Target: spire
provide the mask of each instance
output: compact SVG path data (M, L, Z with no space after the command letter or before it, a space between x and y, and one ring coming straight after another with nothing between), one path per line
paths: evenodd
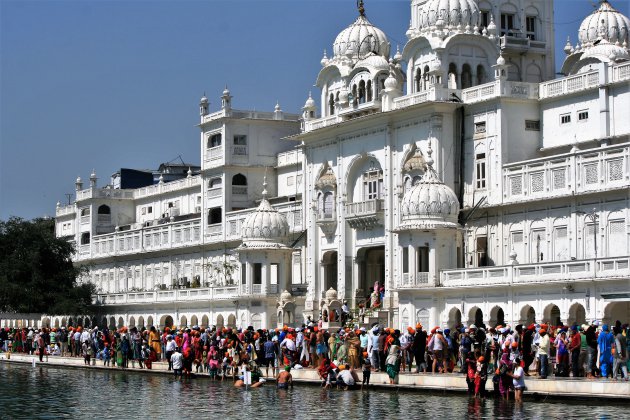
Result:
M365 17L365 11L364 4L363 0L358 0L357 2L357 6L360 16Z
M267 168L265 168L265 174L263 180L262 200L267 200L267 198L268 192L266 188L268 184L267 185L266 176Z

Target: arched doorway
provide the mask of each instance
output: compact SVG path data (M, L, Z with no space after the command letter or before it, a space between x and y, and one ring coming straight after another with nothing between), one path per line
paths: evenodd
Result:
M236 317L234 314L230 314L228 317L227 326L230 328L236 328Z
M143 316L140 316L138 319L137 323L137 327L142 330L143 329L145 328L145 322Z
M217 317L216 324L217 330L220 330L224 328L225 324L225 323L223 315L219 314Z
M47 317L42 320L42 327L45 328L50 328L51 322L50 318Z
M179 327L184 327L188 326L187 316L182 316L180 319Z
M400 327L401 331L405 329L409 326L410 326L409 312L406 308L402 310L401 317L401 323Z
M356 297L359 302L369 298L377 281L379 282L379 287L384 286L385 272L385 247L373 247L371 248L362 248L358 250L356 259L358 263L357 267L359 271L358 274L359 283L357 286Z
M111 316L109 320L109 328L112 329L116 329L116 321L114 316Z
M193 315L190 322L191 326L199 326L198 323L198 317L195 315Z
M60 326L60 322L58 318L56 318L54 322L54 326L55 328L59 328Z
M118 328L121 328L125 326L124 324L124 320L123 317L119 317L118 320Z
M147 319L146 327L150 327L154 325L153 317L151 316L150 315ZM172 325L172 322L171 323Z
M131 328L136 326L136 322L134 317L132 315L129 319L129 327Z
M419 322L423 327L425 331L431 330L430 329L429 323L430 321L430 314L429 310L425 308L422 308L417 311L416 316L417 322Z
M582 304L575 302L569 309L569 316L568 323L570 326L575 325L581 325L586 323L586 310Z
M479 328L480 328L484 327L483 316L483 311L479 308L475 306L469 311L469 316L468 321L469 325L474 325Z
M544 313L544 322L548 323L554 326L560 325L561 321L560 310L558 306L554 304L550 304L545 308Z
M609 324L614 324L618 320L625 324L630 317L630 302L611 302L606 305L604 312L604 317L603 321Z
M202 317L201 326L203 328L207 328L209 325L209 319L207 315L203 315Z
M174 322L172 316L168 315L165 315L161 317L159 326L162 328L169 327L167 328L172 328ZM148 318L151 319L151 317Z
M490 326L495 327L498 325L500 325L504 326L505 324L504 316L504 312L502 308L498 306L496 306L491 309L490 316Z
M462 325L462 315L460 309L453 307L449 312L448 327L453 328L455 328L461 325Z
M522 308L521 313L521 323L522 323L527 326L535 323L535 319L536 315L535 309L531 306L527 305Z
M251 323L254 329L254 330L258 330L262 328L262 319L260 314L256 313L251 316Z

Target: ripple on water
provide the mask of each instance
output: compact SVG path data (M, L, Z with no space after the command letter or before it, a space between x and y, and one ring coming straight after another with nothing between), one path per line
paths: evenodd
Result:
M169 376L131 373L113 369L109 371L22 365L0 363L0 419L38 418L43 419L76 418L86 419L161 418L211 418L220 420L240 418L248 420L255 418L314 419L318 420L339 418L375 420L400 419L470 418L475 419L575 419L579 418L618 419L630 417L630 405L607 404L602 407L595 404L572 400L565 403L554 401L535 402L527 400L523 407L490 399L486 401L475 400L459 394L375 390L346 392L322 389L315 386L299 386L287 391L277 390L271 386L246 391L234 388L228 383L213 382L203 379L181 382Z

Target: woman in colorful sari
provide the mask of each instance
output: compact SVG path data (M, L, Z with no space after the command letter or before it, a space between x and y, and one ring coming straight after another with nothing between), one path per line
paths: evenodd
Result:
M392 342L389 346L386 361L386 371L390 379L390 384L395 384L395 379L399 372L400 368L400 346Z
M159 334L154 326L150 326L149 339L149 346L153 348L156 354L157 359L160 360L161 351L161 347L160 338Z
M347 336L346 340L348 353L347 355L348 363L353 369L358 369L360 366L360 360L359 356L360 348L360 340L353 331L350 331Z

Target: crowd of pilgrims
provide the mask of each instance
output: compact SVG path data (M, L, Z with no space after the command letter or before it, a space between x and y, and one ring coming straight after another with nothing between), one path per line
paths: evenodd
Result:
M85 328L81 327L0 329L0 350L38 354L41 361L47 355L83 357L85 364L101 363L105 366L151 368L153 362L168 362L168 369L185 376L197 373L207 373L213 378L237 377L244 365L258 377L262 366L275 375L286 366L295 369L316 368L325 387L369 385L371 372L385 371L393 384L400 372L465 373L471 395L484 396L488 377L492 379L494 391L506 398L511 390L521 391L525 388L524 377L534 375L544 380L547 376L628 379L630 344L630 327L617 321L614 326L594 324L568 327L539 324L508 326L500 325L487 329L473 325L451 329L434 328L427 332L420 323L403 331L377 326L353 330L348 327L328 332L312 322L299 328L285 327L273 330L246 328L165 328L161 331L154 328Z

